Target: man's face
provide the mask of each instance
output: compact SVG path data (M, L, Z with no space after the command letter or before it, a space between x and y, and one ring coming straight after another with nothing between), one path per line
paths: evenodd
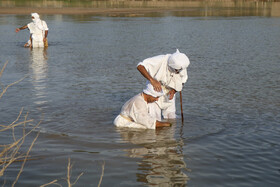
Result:
M35 19L32 15L31 19L34 20Z
M175 69L169 66L168 67L169 71L175 73L175 74L179 74L183 69L182 68L180 69Z
M152 103L156 101L158 101L159 97L155 97L148 95L147 101L148 103Z

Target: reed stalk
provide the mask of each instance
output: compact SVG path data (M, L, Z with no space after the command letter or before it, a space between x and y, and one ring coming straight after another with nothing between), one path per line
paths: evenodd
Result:
M71 187L76 184L80 177L84 174L83 172L79 174L79 175L73 183L71 181L71 176L73 164L71 164L71 160L72 159L68 158L68 162L67 169L66 178L64 179L67 183L67 186L70 187ZM58 181L58 179L56 179L46 184L39 186L41 187L45 187L49 185L54 184L59 186L63 186L61 184L57 183Z
M28 119L28 111L24 116L23 122L19 120L23 115L23 109L22 107L15 121L8 125L0 125L0 132L6 132L11 131L12 142L5 144L0 144L0 178L4 176L6 170L9 166L15 162L22 162L20 170L17 175L15 180L12 185L13 186L16 184L20 176L23 171L24 166L27 160L29 160L29 155L32 148L39 135L39 131L36 136L33 140L28 148L28 151L25 153L21 153L20 149L25 141L26 137L29 135L38 128L41 122L41 121L36 125L35 126L30 123L34 121L32 119ZM10 87L18 83L24 79L25 77L23 78L18 80L6 86L1 85L0 99L1 99L8 89ZM8 62L9 61L5 62L0 72L0 78L1 78L6 67L8 63ZM18 130L22 129L22 133L21 137L17 138L15 132L16 128ZM4 184L5 186L5 180L4 182L3 186Z
M37 132L37 134L31 143L26 153L20 153L20 149L25 141L26 137L36 130L41 123L41 121L34 126L30 123L34 121L33 119L28 119L28 111L24 116L24 120L20 121L21 117L23 116L23 112L24 108L21 109L16 119L11 124L7 125L0 125L0 132L4 132L11 131L12 142L5 144L0 144L0 178L4 177L4 174L7 168L12 164L16 162L22 162L20 169L17 175L15 180L11 186L14 187L18 181L23 171L25 164L27 160L31 160L29 154L41 132ZM73 183L71 181L71 174L73 165L71 163L70 157L68 160L66 182L67 180L68 187L71 187L76 184L79 179L84 173L80 173L79 175ZM4 86L0 83L2 88L2 92L0 94L0 100L6 92L8 88L22 81L25 77L8 85ZM58 178L48 183L42 185L39 187L45 187L51 185L63 186L58 183ZM102 173L100 177L98 187L100 187L104 173L105 161L102 166ZM22 133L21 137L17 138L15 133L16 129L18 130L21 126ZM8 63L8 60L2 68L0 72L0 79ZM26 131L28 124L31 129ZM2 186L6 184L5 179Z
M102 171L99 182L98 187L100 187L104 174L105 164L105 160L102 165Z

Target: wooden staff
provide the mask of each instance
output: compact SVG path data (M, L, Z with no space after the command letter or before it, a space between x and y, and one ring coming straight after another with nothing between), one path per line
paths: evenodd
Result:
M183 123L184 120L183 113L182 100L182 92L180 90L180 98L181 112L181 117Z

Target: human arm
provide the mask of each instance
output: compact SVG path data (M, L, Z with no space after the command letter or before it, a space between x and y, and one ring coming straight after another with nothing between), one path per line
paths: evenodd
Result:
M43 41L45 42L47 38L48 32L48 30L45 30L45 35Z
M32 39L32 35L30 35L30 43L29 47L32 48L32 41L33 43Z
M41 20L41 24L43 28L41 30L45 31L44 32L44 36L43 41L46 42L47 41L48 31L49 29L46 22L43 20Z
M26 25L19 28L16 28L15 32L17 33L18 32L21 30L23 30L29 27Z
M162 84L151 76L143 65L139 65L138 64L137 69L146 79L150 81L156 91L158 91L158 92L162 90L161 85Z

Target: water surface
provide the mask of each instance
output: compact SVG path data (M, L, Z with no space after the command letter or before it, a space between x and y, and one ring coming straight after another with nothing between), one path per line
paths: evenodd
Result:
M28 38L28 31L14 32L15 28L29 22L30 16L0 15L1 57L1 68L8 59L8 65L1 79L1 85L7 85L25 76L24 80L9 88L0 102L0 125L14 122L22 106L35 123L41 120L40 135L31 153L32 157L38 159L28 161L18 182L18 186L37 186L65 177L68 158L74 163L72 174L74 180L82 171L84 175L77 181L77 186L97 186L102 172L102 165L105 161L105 167L102 186L220 186L277 186L280 181L279 136L280 106L279 108L280 60L280 19L268 17L175 17L171 16L161 17L102 17L87 15L71 16L63 15L41 15L47 21L49 28L49 46L47 50L37 49L30 50L22 47ZM156 131L150 130L145 131L121 129L116 129L112 123L125 101L142 91L145 81L136 68L137 63L150 56L175 52L176 47L187 54L191 62L188 72L189 79L182 92L185 123L178 119L171 128L164 128ZM21 163L16 163L9 168L5 174L6 186L10 185L15 178ZM8 140L9 134L1 134L1 143ZM24 145L26 149L35 134L28 137ZM58 181L66 186L64 180Z

